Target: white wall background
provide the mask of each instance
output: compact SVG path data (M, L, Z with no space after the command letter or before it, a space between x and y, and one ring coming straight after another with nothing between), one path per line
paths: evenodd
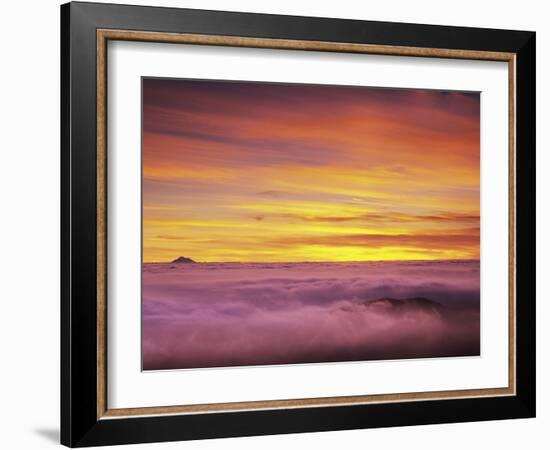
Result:
M59 0L28 0L7 2L2 6L0 92L0 299L0 447L8 449L40 449L57 445L59 414L59 79ZM537 235L538 381L538 415L537 419L291 435L132 446L127 448L189 449L204 450L216 449L341 448L388 448L456 449L493 447L502 450L522 448L547 449L550 443L550 388L547 381L550 376L550 327L544 326L549 317L549 285L544 283L550 270L550 265L544 256L550 249L550 240L544 231L550 228L550 215L544 193L550 192L550 179L543 171L550 168L550 134L548 130L550 86L542 80L550 79L550 30L546 3L534 0L487 2L464 0L460 2L389 0L383 2L279 0L202 0L144 1L134 0L130 3L212 9L454 25L533 30L537 32L537 188Z

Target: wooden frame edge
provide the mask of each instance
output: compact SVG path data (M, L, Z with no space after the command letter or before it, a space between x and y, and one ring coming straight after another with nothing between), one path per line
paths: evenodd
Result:
M96 188L97 200L97 275L97 363L97 418L103 417L107 410L107 363L106 359L107 345L107 225L107 181L106 177L107 171L107 73L107 41L101 34L97 33L97 118L97 184Z
M372 44L346 43L322 41L306 41L286 39L241 37L239 36L211 35L187 33L177 33L123 30L99 28L97 32L98 41L115 40L166 43L174 43L255 48L299 50L372 54L419 57L430 57L500 61L510 61L515 57L515 53L474 50L399 46Z
M515 170L516 148L515 138L516 120L516 53L502 52L347 43L210 35L123 30L99 28L96 32L97 42L97 104L97 291L97 420L109 420L122 418L182 414L196 414L335 406L367 404L491 397L514 396L517 392L516 367L516 228L516 174ZM400 56L500 61L508 63L509 79L509 241L509 353L508 387L392 394L387 394L239 402L109 409L107 403L107 292L107 255L106 248L107 236L106 223L107 203L106 190L107 149L107 40L113 40L241 47L372 54Z
M134 417L185 414L229 413L234 412L270 410L275 409L288 409L326 407L334 407L373 404L384 404L402 402L410 402L432 400L451 400L468 398L501 397L511 396L515 394L510 387L501 388L478 389L455 391L440 391L411 393L367 395L307 398L299 399L257 401L184 405L107 409L102 416L97 418L101 420Z
M508 160L508 173L509 191L508 200L509 216L508 227L509 259L508 276L509 294L508 298L509 302L509 321L508 325L509 355L509 386L512 390L515 396L517 392L516 368L517 359L516 332L517 334L516 317L516 304L517 300L516 289L516 209L517 211L516 203L517 199L516 190L516 90L516 55L513 55L508 62L508 85L509 89L508 96L509 109L508 118L508 137L509 143Z

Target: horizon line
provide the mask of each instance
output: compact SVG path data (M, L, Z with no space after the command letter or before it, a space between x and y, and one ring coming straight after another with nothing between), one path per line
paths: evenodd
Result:
M384 259L372 260L348 260L332 261L328 260L308 261L194 261L187 263L179 263L174 260L168 261L142 261L142 264L214 264L225 263L248 264L280 264L303 263L349 263L372 262L418 262L441 261L480 261L480 258L444 258L442 259L402 259L388 260Z

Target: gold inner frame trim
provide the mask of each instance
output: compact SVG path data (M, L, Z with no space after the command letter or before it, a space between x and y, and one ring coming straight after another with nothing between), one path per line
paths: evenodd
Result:
M113 419L125 417L207 413L334 406L412 401L508 396L516 395L516 238L515 234L516 206L515 138L516 120L516 53L452 49L396 46L316 41L309 41L228 36L104 29L97 29L97 200L97 419ZM427 57L497 61L507 62L509 77L509 128L508 132L509 146L509 298L508 387L493 388L347 396L200 404L109 409L107 401L107 200L107 45L108 40L113 40L241 47L371 54L417 57Z

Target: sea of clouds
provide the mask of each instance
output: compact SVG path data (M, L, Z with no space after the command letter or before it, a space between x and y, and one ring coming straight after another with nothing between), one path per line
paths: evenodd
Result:
M323 263L273 263L143 264L143 325L143 370L302 363L479 355L479 261ZM370 302L379 299L399 299L407 303L407 299L419 297L434 302L438 308L422 308L413 303L408 308L376 307Z

